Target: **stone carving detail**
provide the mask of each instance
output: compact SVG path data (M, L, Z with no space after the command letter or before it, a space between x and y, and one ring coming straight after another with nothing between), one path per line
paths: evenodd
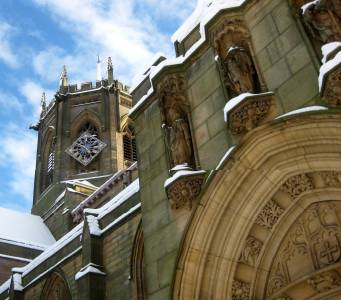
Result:
M271 230L273 226L277 221L284 211L275 201L271 200L265 205L265 206L261 212L258 216L255 222L255 223L268 229Z
M281 190L288 193L291 197L293 199L297 198L299 195L309 190L313 189L313 184L310 178L305 174L301 174L289 178L281 187L280 190Z
M334 271L330 271L322 274L316 275L307 280L307 282L316 292L321 293L331 290L337 287L341 286L341 279L338 273Z
M251 298L249 296L250 292L250 284L241 281L235 280L234 280L232 284L232 299L235 300L247 300Z
M251 236L249 236L246 240L246 244L241 254L239 261L249 265L251 266L255 266L256 264L257 259L260 253L263 243L257 239Z
M272 95L266 95L262 96L258 96L244 102L230 113L228 119L230 129L233 134L238 135L248 131L258 126L269 114L271 109L272 103Z
M341 65L340 65L333 70L329 72L331 73L325 75L324 84L321 93L323 100L327 103L329 107L338 108L336 107L341 107Z
M192 203L195 198L198 197L201 191L201 187L203 183L205 171L201 173L203 174L187 176L180 177L167 187L166 188L167 195L172 209L178 209L184 207L192 208Z
M341 187L341 172L335 171L324 171L319 173L321 176L323 180L326 187Z
M191 165L193 161L193 148L189 122L188 120L189 106L186 96L185 87L185 81L183 76L179 75L169 75L158 86L162 124L162 128L164 129L166 143L169 154L172 167L185 164Z
M338 0L320 0L312 2L306 6L303 12L303 20L307 27L313 39L318 42L322 44L341 40L341 2Z
M231 19L229 18L222 23L213 33L214 47L219 58L220 64L224 78L224 82L227 90L231 98L246 92L254 93L259 92L259 81L254 63L250 51L250 34L243 21L239 19Z
M320 269L334 264L340 261L341 253L341 242L340 238L341 234L341 229L339 220L336 214L336 208L334 202L320 202L310 206L293 225L283 241L277 253L273 264L271 270L268 282L267 291L268 296L272 295L280 289L286 286L290 283ZM316 278L309 283L314 284L320 289L326 284L320 282L322 278Z

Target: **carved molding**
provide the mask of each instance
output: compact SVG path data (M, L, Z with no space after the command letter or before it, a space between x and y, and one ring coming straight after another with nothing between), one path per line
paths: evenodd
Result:
M236 280L234 280L232 284L232 299L235 300L246 300L250 299L250 295L249 297L250 291L250 284L248 283Z
M341 172L339 171L321 171L323 172L319 172L319 174L322 178L326 187L337 187L337 188L341 187Z
M334 67L328 74L325 74L323 81L323 86L321 91L321 95L322 99L326 102L329 107L336 108L340 108L341 106L341 64L338 64L340 65Z
M278 220L283 213L284 211L274 200L270 200L265 206L261 212L258 216L255 222L255 223L268 229L271 230L274 225Z
M281 187L280 190L281 190L288 193L291 197L293 199L297 198L299 195L309 190L313 189L313 185L312 181L308 175L304 174L300 174L289 178Z
M307 283L318 293L322 293L333 289L341 286L341 279L339 274L335 271L329 271L331 272L327 272L313 276L307 280Z
M241 254L239 261L246 264L251 266L255 266L256 264L257 259L260 253L263 243L254 237L250 236L246 239L246 243Z
M172 209L179 209L185 207L192 209L192 204L194 199L199 196L204 179L205 174L204 170L203 172L198 171L201 173L194 175L188 175L180 176L170 184L166 188L166 192Z
M274 117L276 113L275 104L275 99L272 93L265 94L261 94L247 97L229 112L227 118L229 127L232 133L232 134L239 135L245 133L269 120Z

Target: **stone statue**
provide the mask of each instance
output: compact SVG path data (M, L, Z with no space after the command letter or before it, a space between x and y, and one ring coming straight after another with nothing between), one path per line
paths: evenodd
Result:
M223 61L224 67L226 72L227 86L234 96L247 92L254 93L256 92L255 71L252 59L249 54L244 48L240 47L230 47L227 51L225 57Z
M186 113L181 104L181 100L174 97L165 96L163 100L163 127L165 131L166 139L169 148L172 161L173 165L190 164L192 160L192 144L189 126L187 119Z
M323 43L327 43L341 40L341 2L333 0L322 0L311 4L304 10L303 15L303 19L313 38L318 41Z

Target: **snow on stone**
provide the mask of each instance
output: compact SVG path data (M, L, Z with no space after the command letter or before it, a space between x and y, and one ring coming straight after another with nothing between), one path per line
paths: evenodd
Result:
M292 115L300 114L302 113L316 111L321 111L326 110L329 108L322 106L307 106L309 107L305 107L292 111L291 111L285 114L279 116L275 119L280 119L284 117L286 117Z
M196 171L190 170L181 170L177 172L172 176L165 181L164 186L166 188L175 181L179 178L183 176L187 176L204 174L207 172L203 170Z
M321 49L322 51L323 56L322 61L323 64L326 63L328 55L334 51L339 47L341 47L341 42L333 42L323 45Z
M233 146L229 148L220 161L217 166L216 169L217 170L221 169L221 168L224 163L229 157L232 152L235 148L235 146Z
M317 4L319 1L320 0L317 0L310 2L303 5L301 8L303 14L305 13L307 9L308 9L313 5Z
M247 93L243 93L229 100L228 101L225 106L223 112L224 110L224 119L226 123L228 120L228 113L239 104L245 100L246 99L253 96L268 95L272 95L272 93L265 93L257 94Z
M55 201L55 205L57 203L64 198L66 191L65 189L56 199Z
M28 259L16 256L15 256L0 254L0 258L4 258L7 259L20 261L27 262L31 262L32 260L33 259Z
M323 64L320 69L320 72L318 80L319 86L319 90L321 93L322 87L323 89L324 80L327 74L332 70L338 66L341 66L341 51L337 53L337 54L334 58Z
M30 263L22 268L21 268L23 272L23 276L27 275L30 272L43 262L53 255L57 252L76 238L80 236L82 234L83 226L83 222L81 222L69 232L47 249Z
M73 180L69 180L63 181L63 183L67 183L73 185L78 185L91 188L91 189L95 189L99 188L88 181L86 180L75 179Z
M98 218L92 215L87 215L86 217L89 228L90 234L96 236L100 236L101 234L101 230L99 225Z
M98 265L91 263L88 264L88 265L84 267L75 275L75 279L76 281L83 277L84 276L90 273L95 274L105 275L107 274L103 272L96 268L96 267L100 267Z
M14 242L18 242L23 246L32 247L37 246L44 249L48 246L52 245L55 241L51 233L44 223L41 217L25 213L15 211L4 208L0 208L0 239L5 241L9 243Z
M23 290L22 281L22 275L17 273L16 273L12 275L13 279L13 289L16 291L21 291Z
M123 190L102 207L97 209L85 209L85 212L93 213L94 214L98 214L98 219L102 218L106 215L111 212L131 197L139 191L139 179L137 178L129 185Z
M11 278L9 279L3 283L0 287L0 295L10 288Z
M147 93L148 94L146 94L142 97L141 98L130 110L129 113L129 117L132 114L141 107L147 98L149 98L149 96L153 93L154 89L152 88L150 88Z
M221 10L231 8L238 7L242 5L246 0L199 0L196 8L190 17L180 27L173 35L171 39L173 43L177 41L180 42L184 40L200 23L201 31L202 33L202 28Z

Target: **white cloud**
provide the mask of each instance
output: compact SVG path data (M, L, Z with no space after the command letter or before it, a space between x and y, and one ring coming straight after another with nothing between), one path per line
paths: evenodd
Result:
M27 201L32 201L33 186L33 182L35 167L36 143L36 138L35 134L17 126L10 123L3 132L6 132L2 139L2 143L0 145L0 166L7 170L8 178L6 182L11 191L23 197Z
M34 0L36 4L40 5L50 10L55 19L73 38L76 46L70 54L59 48L49 47L38 54L34 61L35 71L44 79L57 81L56 77L60 72L62 65L66 63L72 83L75 79L83 81L95 79L96 63L97 52L103 57L112 56L116 74L129 85L133 76L144 71L145 63L151 60L156 52L162 52L173 57L173 48L168 36L160 31L159 25L156 20L163 16L168 16L168 19L181 18L194 6L195 0L184 1L176 0L161 0L160 4L155 0L127 0L123 1L117 0L103 0L99 1L89 0ZM92 76L87 78L84 76Z
M21 86L20 91L21 94L25 97L26 101L30 106L32 109L34 114L33 118L36 119L39 117L40 111L40 106L41 98L44 91L46 94L46 98L48 101L52 99L54 94L52 90L46 90L39 84L35 82L30 80L26 80Z
M19 100L15 96L4 91L0 89L0 105L2 110L12 110L22 113L22 105L21 105Z
M16 67L18 66L18 62L17 58L12 49L10 42L11 36L14 32L15 31L13 27L7 23L2 21L0 21L0 60L1 60L5 63L11 67Z

